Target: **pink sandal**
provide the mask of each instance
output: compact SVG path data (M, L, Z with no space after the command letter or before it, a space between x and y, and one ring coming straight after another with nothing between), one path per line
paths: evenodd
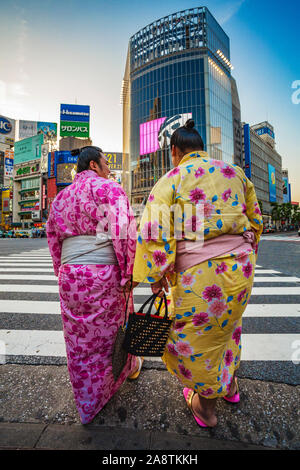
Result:
M237 403L241 400L240 399L239 389L237 379L235 376L236 390L236 391L233 396L230 397L226 396L222 397L225 398L223 399L231 403Z
M194 390L188 388L184 388L183 390L183 394L187 404L190 410L191 411L196 422L200 427L209 427L195 415L192 408L192 400L195 393Z

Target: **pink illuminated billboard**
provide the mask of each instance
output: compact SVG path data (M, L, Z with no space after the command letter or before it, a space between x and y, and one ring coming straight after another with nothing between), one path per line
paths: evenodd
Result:
M166 117L153 120L140 124L140 155L143 155L154 152L160 148L158 140L158 133L162 123L166 120Z

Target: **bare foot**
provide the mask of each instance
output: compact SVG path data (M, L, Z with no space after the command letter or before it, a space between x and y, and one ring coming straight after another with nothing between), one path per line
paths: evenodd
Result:
M231 383L229 393L225 396L229 398L230 398L234 396L237 391L237 378L235 377L233 377L233 379Z
M192 400L192 410L195 415L208 426L211 427L215 427L217 424L217 418L214 411L216 400L217 399L208 400L210 399L201 399L206 401L208 406L203 406L200 401L199 394L195 393Z

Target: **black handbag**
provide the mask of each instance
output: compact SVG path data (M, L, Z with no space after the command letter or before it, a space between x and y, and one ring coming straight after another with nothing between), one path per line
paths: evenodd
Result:
M126 307L124 321L123 325L119 327L116 337L113 350L112 359L112 371L114 378L115 382L117 381L123 369L127 362L128 357L128 353L123 346L125 338L126 324L127 311L129 299L131 294L131 288L126 302ZM124 294L126 299L125 292Z
M131 313L129 316L124 341L124 348L129 353L136 356L161 357L164 353L165 347L167 341L172 320L168 319L168 310L165 292L163 298L161 298L158 309L155 315L151 315L151 310L158 295L159 294L153 294L142 306L137 313ZM165 304L165 313L164 317L160 316L159 315L163 300ZM150 303L147 313L143 313L144 308Z

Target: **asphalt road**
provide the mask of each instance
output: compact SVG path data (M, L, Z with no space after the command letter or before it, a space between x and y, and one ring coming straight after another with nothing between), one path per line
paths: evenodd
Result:
M288 315L285 310L287 305L294 306L300 304L300 295L286 294L285 289L299 287L299 282L287 282L286 277L300 278L300 237L298 238L296 233L286 233L288 234L268 235L264 236L260 244L257 263L265 270L275 270L276 274L271 274L267 282L260 282L253 285L261 288L262 295L256 295L251 298L252 308L277 304L278 313L273 316L252 316L243 318L243 333L257 338L259 334L268 335L267 341L277 341L279 335L291 336L300 334L300 319L298 314ZM299 366L290 360L279 360L278 358L274 361L244 360L239 371L240 375L247 378L285 383L294 385L300 383ZM28 312L11 313L2 311L0 330L27 330L30 323L30 330L41 331L61 331L62 327L60 315L36 315ZM0 272L1 270L1 257L9 255L47 248L47 238L41 239L0 239ZM1 291L0 296L1 300L38 301L43 302L46 294L34 292L34 286L37 282L41 286L57 285L56 279L44 281L42 275L39 281L30 280L26 273L21 283L29 286L28 292L17 292ZM49 358L32 356L28 359L23 356L16 356L13 363L34 364L64 364L66 359L61 357ZM59 296L55 293L47 293L47 300L57 302ZM138 304L144 303L145 298L135 290ZM10 284L18 284L17 280L6 278L1 283ZM273 288L277 287L271 297L267 291L269 287ZM284 291L284 295L280 292L281 287ZM261 274L257 271L259 276L269 276ZM283 310L281 313L280 304Z

